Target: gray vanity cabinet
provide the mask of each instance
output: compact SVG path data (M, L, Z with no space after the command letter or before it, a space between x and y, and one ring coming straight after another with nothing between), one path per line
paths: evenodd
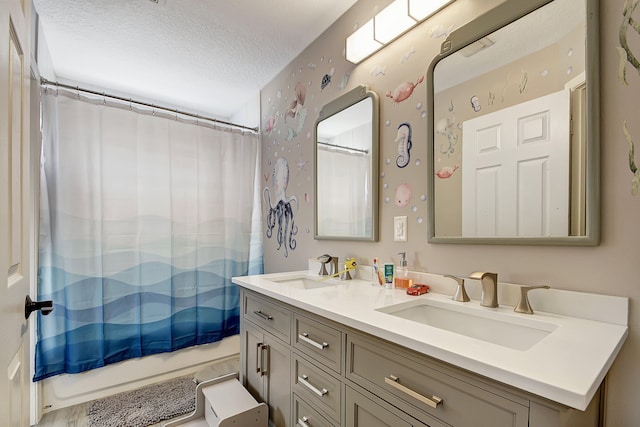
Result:
M466 379L459 374L422 357L380 340L355 333L350 333L347 342L347 358L346 377L364 388L422 421L427 422L434 417L448 424L456 426L493 427L529 427L529 402L521 397L501 391L500 394L490 391L470 379Z
M243 316L241 323L241 370L242 380L245 386L255 399L268 404L270 425L286 427L291 426L291 352L289 343L290 319L290 312L277 305L272 304L266 301L243 292L242 302Z
M600 391L594 398L586 411L578 411L540 397L461 369L404 347L248 290L242 289L241 350L241 381L257 400L266 402L269 407L271 425L277 427L371 427L382 426L405 427L575 427L598 427Z

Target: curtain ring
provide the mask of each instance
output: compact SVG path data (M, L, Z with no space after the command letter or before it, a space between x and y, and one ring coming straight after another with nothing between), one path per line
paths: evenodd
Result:
M175 120L178 121L178 114L179 112L177 108L176 107L175 114Z
M79 86L76 86L77 94L77 99L80 99Z
M152 116L155 116L155 106L156 105L152 104Z
M104 90L103 93L103 105L106 105L106 98Z
M129 105L130 111L133 111L132 102L132 98L130 98L129 101Z

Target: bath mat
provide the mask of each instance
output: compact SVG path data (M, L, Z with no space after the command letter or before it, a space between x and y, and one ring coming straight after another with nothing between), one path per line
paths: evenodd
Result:
M87 427L144 427L188 413L195 410L195 394L196 384L192 377L183 377L143 387L137 390L122 393L88 403Z

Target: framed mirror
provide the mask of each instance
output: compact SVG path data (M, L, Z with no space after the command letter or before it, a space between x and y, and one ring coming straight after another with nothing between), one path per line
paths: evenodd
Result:
M597 245L599 241L599 137L598 0L508 0L451 33L442 45L441 52L430 65L427 73L429 227L429 243L571 245Z
M377 94L361 84L323 107L315 126L315 239L378 241L378 155L379 133L379 103Z

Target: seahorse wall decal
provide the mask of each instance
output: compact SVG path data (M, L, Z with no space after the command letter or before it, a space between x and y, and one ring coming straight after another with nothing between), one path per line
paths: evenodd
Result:
M627 34L630 28L638 35L640 35L640 23L633 19L632 15L637 7L640 0L625 0L623 11L623 19L619 31L619 40L621 46L617 48L619 55L618 77L620 82L625 86L629 86L626 76L626 67L627 63L636 69L640 74L640 63L629 47L627 38ZM631 186L631 195L638 195L638 190L640 183L640 172L635 164L634 153L634 142L632 137L627 128L626 119L623 123L623 131L629 147L629 168L633 175Z
M411 125L407 122L399 124L398 129L397 136L394 142L398 142L398 155L396 159L396 165L400 168L404 168L409 164L410 160L410 153L412 146L412 132Z

